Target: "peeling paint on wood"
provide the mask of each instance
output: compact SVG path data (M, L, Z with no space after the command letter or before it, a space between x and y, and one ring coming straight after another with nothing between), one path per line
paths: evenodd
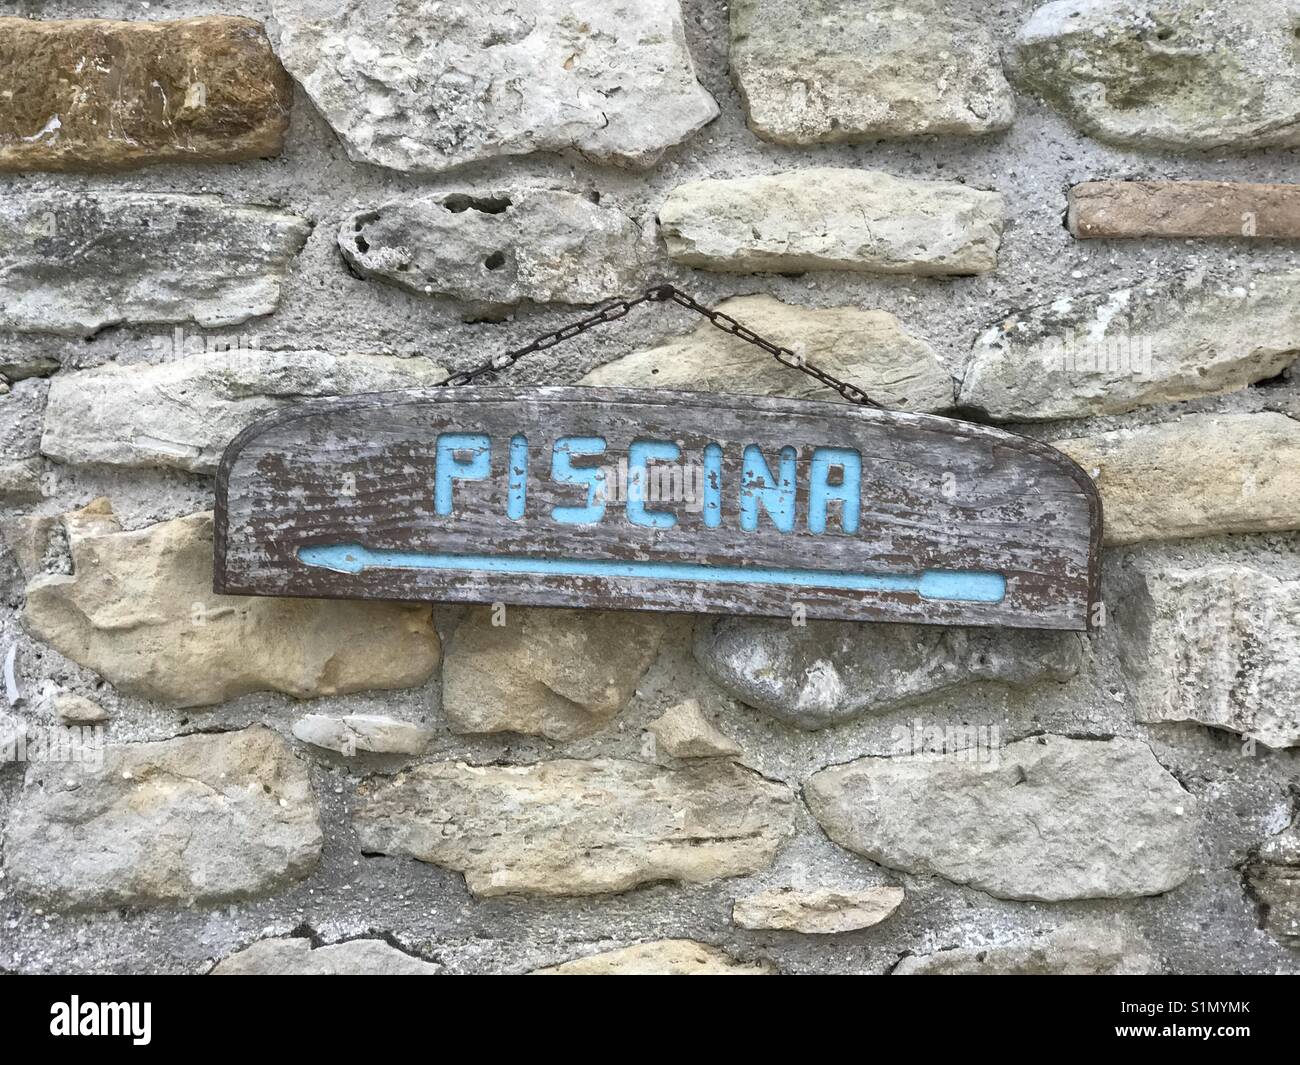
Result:
M899 622L1085 630L1095 603L1102 507L1092 482L1078 466L1049 446L997 429L947 419L824 402L634 389L463 387L387 393L306 403L269 416L247 429L226 449L217 478L215 590L228 594L391 599L750 614Z

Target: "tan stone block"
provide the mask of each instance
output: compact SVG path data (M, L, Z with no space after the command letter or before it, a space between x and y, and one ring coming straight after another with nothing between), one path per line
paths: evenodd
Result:
M292 82L274 54L260 22L243 17L211 16L156 22L86 19L42 21L16 17L0 18L0 126L0 171L125 170L158 163L235 161L275 155L281 151L293 97Z
M1067 219L1070 231L1076 238L1223 238L1300 239L1300 185L1193 181L1101 181L1081 183L1070 190Z

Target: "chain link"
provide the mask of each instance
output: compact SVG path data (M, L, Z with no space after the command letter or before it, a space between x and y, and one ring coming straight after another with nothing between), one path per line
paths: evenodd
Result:
M469 385L490 374L498 374L512 367L525 356L547 349L596 327L622 318L639 305L646 303L673 303L702 316L721 331L757 347L784 365L812 377L852 403L884 409L861 389L832 375L808 362L801 354L764 338L728 315L706 307L673 286L665 284L650 289L637 297L617 301L588 316L535 339L523 347L506 352L477 367L452 375L445 383L451 387Z

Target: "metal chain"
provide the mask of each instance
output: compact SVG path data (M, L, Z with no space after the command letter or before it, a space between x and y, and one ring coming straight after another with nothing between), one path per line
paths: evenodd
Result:
M671 285L665 284L650 289L635 298L616 301L592 315L537 338L523 347L506 352L477 367L452 375L445 384L452 387L472 384L481 377L506 371L525 356L551 347L597 326L618 320L642 303L674 303L706 318L719 330L757 347L784 365L814 378L852 403L885 409L862 390L809 363L802 355L762 337L728 315L706 307Z

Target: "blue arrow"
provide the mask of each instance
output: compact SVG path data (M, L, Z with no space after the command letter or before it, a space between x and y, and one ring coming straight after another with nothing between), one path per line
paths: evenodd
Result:
M368 569L415 569L557 576L585 576L615 578L643 578L725 584L778 585L800 588L859 591L915 592L928 599L999 603L1005 596L1006 579L997 572L928 570L914 576L879 575L793 568L775 568L654 561L590 560L499 555L373 551L356 544L301 547L296 556L306 565L354 575Z

